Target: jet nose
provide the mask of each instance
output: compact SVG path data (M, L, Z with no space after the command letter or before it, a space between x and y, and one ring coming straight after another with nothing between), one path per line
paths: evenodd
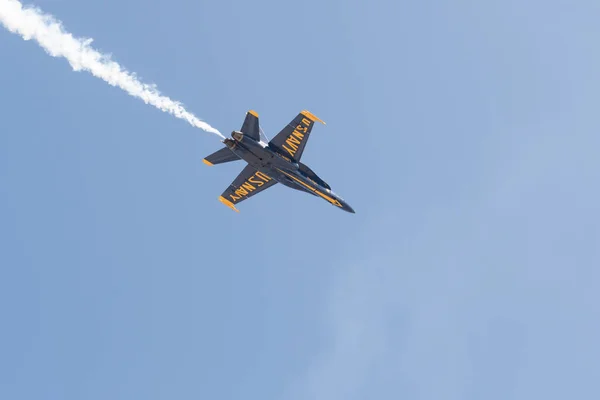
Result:
M342 209L347 212L355 214L355 212L353 208L348 204L345 202L343 202L343 207Z

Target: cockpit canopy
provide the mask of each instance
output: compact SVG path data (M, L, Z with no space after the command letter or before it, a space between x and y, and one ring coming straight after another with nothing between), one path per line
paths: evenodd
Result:
M332 188L323 180L307 166L303 163L299 163L299 171L309 178L321 186L325 188L330 190Z

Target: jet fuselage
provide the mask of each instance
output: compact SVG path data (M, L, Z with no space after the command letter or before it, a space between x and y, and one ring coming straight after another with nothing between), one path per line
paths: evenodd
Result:
M347 212L354 213L353 209L340 197L331 190L328 184L321 179L309 168L280 153L268 145L257 141L238 131L233 131L231 137L222 141L232 152L257 170L259 174L254 178L258 183L262 180L273 179L288 187L320 197Z

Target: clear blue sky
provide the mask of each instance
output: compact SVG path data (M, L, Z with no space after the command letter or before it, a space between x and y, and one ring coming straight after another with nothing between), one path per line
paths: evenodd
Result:
M357 215L344 213L316 198L278 186L241 204L239 215L216 201L243 166L238 163L208 168L200 160L221 146L217 138L159 111L84 72L74 73L64 59L49 58L39 46L0 29L0 399L60 400L199 399L321 400L388 399L465 400L600 399L600 189L600 111L599 3L595 1L357 1L245 1L37 0L37 6L59 18L74 35L95 38L94 45L226 134L240 127L246 110L257 110L265 133L271 137L302 109L308 109L328 123L314 130L303 159L355 208Z

